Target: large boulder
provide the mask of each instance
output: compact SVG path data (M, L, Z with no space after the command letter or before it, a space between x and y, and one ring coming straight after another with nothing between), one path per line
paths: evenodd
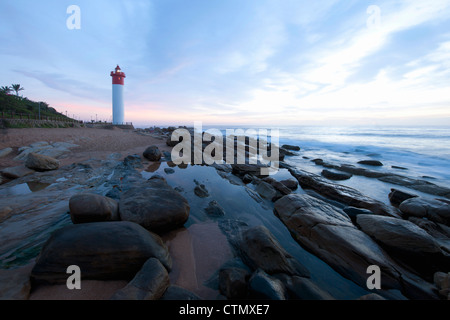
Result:
M412 222L405 220L382 216L372 215L357 215L357 223L365 233L369 235L384 246L394 248L398 250L413 253L441 253L441 249L434 239L425 231Z
M168 287L170 282L167 270L158 259L150 258L145 263L141 269L131 281L123 288L119 290L112 296L111 300L157 300L162 296Z
M289 299L302 300L334 300L334 298L327 292L321 288L316 285L311 279L297 276L289 276L285 274L278 274L274 276L281 281L284 285L286 287Z
M121 221L119 222L98 222L66 226L54 232L45 244L32 271L31 276L35 282L54 283L65 283L68 277L66 271L69 265L76 265L80 267L82 279L101 280L131 280L148 259L153 257L158 259L167 269L171 268L172 262L168 251L160 237L152 233L135 223Z
M274 237L270 231L265 226L259 226L248 229L245 229L242 233L239 246L242 260L247 265L254 270L259 268L268 273L268 274L283 273L291 275L296 275L309 277L309 271L289 254L284 249Z
M156 146L150 146L144 151L143 156L147 159L151 161L158 161L160 160L162 155L158 147Z
M426 231L410 221L388 217L372 215L359 215L357 218L357 223L365 233L372 237L396 259L403 260L401 261L420 274L426 279L431 280L433 273L443 268L450 266L450 255L445 254L442 250L438 242L429 234Z
M450 204L443 201L433 200L429 200L418 197L414 197L416 198L411 198L404 201L400 204L399 209L406 215L415 217L424 218L440 223L443 223L450 226Z
M86 193L81 193L71 197L69 201L69 206L71 218L73 223L99 222L102 221L115 221L120 220L119 218L118 203L114 199L96 194Z
M277 193L274 187L268 183L263 181L261 181L257 186L255 189L255 190L261 197L266 199L271 200L275 197Z
M378 265L383 273L383 289L399 289L407 295L416 298L435 298L435 293L425 285L423 281L406 273L402 273L401 269L372 238L354 226L346 214L325 202L306 194L291 194L282 198L275 203L275 212L287 227L297 242L324 261L345 277L364 287L366 286L368 265Z
M135 186L122 193L119 203L119 209L121 220L134 222L139 224L151 231L158 232L163 232L183 226L189 216L190 207L186 199L171 187L167 183L164 179L155 178Z
M55 170L59 168L59 162L58 160L48 156L42 155L35 153L29 153L27 159L25 163L25 166L31 169L38 171L48 171Z

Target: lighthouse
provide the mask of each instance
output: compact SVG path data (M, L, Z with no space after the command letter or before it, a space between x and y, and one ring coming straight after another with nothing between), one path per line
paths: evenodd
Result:
M123 94L125 74L121 70L118 64L114 71L111 72L112 82L112 87L113 85L112 92L113 124L124 124L124 107Z

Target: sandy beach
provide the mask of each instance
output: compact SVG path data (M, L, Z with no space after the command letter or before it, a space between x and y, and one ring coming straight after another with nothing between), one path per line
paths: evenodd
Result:
M140 135L133 132L133 130L111 129L83 128L26 128L22 129L3 129L0 134L0 150L8 147L13 148L14 151L6 157L0 159L0 169L7 167L20 165L21 161L15 161L14 158L17 154L18 148L40 141L44 141L49 143L60 142L69 142L80 146L71 150L72 152L64 158L60 159L61 166L84 161L93 158L104 159L112 153L121 153L124 157L131 154L138 154L142 153L143 149L151 145L155 145L159 147L161 151L170 151L170 148L166 146L165 141L153 137Z

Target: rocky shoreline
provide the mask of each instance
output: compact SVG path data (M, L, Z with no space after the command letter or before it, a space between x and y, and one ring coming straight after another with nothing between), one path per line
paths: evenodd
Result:
M68 266L77 265L81 268L82 283L94 284L93 288L109 288L93 298L125 300L156 299L313 299L450 299L450 189L423 180L371 169L383 165L363 160L357 165L333 164L314 158L314 163L325 168L320 176L288 163L289 157L302 155L300 146L283 145L280 149L280 173L272 177L260 176L261 164L174 165L169 151L174 145L169 136L175 127L161 129L136 130L136 136L153 138L162 143L142 146L139 154L110 153L109 157L62 165L60 161L76 153L78 145L67 141L54 142L36 141L27 146L0 150L0 155L13 157L24 164L1 169L2 181L0 187L0 235L4 240L0 247L1 299L45 299L53 296L47 292L63 292L69 298L74 296L65 286ZM394 189L386 197L391 203L384 203L335 181L349 179L357 174L411 189L411 193ZM367 269L371 264L381 268L381 290L367 290ZM245 143L247 159L253 152L251 138L246 138ZM432 198L417 196L414 190L429 194ZM325 278L337 279L327 286Z

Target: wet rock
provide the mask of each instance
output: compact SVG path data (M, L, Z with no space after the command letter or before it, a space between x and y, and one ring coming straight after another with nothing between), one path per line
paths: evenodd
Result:
M281 273L285 273L291 275L296 275L309 277L309 271L290 255L286 252L266 227L262 226L257 226L243 231L241 239L240 238L239 248L242 260L245 264L254 270L259 268L270 274Z
M166 181L162 179L155 178L142 183L135 185L128 190L122 193L119 203L119 210L121 219L125 221L131 221L139 224L151 231L156 232L163 232L183 226L189 216L190 207L186 199L168 185Z
M298 181L294 179L284 179L286 180L281 180L280 182L290 189L292 190L296 190L298 187Z
M270 177L267 177L261 180L268 183L273 187L283 196L291 193L291 189L290 189L280 182Z
M144 151L143 156L147 159L151 161L158 161L160 160L162 155L158 147L156 146L150 146Z
M361 160L363 161L359 161L358 164L360 164L372 166L383 166L383 163L379 162L381 161L375 160Z
M232 164L232 170L233 174L237 174L243 176L246 174L249 174L255 176L260 176L261 174L261 168L263 168L268 167L264 165L248 164Z
M0 158L4 157L10 154L13 150L14 149L7 147L9 148L5 148L1 150L0 151Z
M225 215L225 212L223 208L218 204L216 200L214 200L210 202L207 208L205 208L205 212L210 216L215 217L220 217Z
M409 170L408 169L403 167L397 166L393 166L395 165L391 166L393 169L405 170Z
M349 206L371 210L375 214L399 217L399 214L392 208L387 206L381 202L361 194L358 190L331 182L318 175L288 166L286 166L291 174L298 180L300 185L304 188L313 190L321 195L331 199L345 204Z
M167 249L160 237L131 222L121 221L119 222L97 222L84 224L70 225L57 230L53 233L45 244L31 274L32 280L38 283L65 283L67 279L67 267L74 264L80 267L82 279L103 280L129 280L137 273L148 259L153 257L158 259L166 268L170 270L172 263Z
M450 254L450 228L442 224L431 221L427 219L420 218L414 217L409 217L408 220L415 224L424 230L437 241L442 250Z
M115 221L119 220L118 202L113 199L96 194L87 193L83 193L72 196L69 201L69 206L71 218L74 224L81 223L108 221Z
M166 174L174 174L175 172L175 170L171 168L165 168L164 171Z
M245 174L242 179L242 181L246 184L251 183L253 180L253 176L249 174Z
M170 280L166 269L158 259L150 258L145 263L140 270L135 276L127 285L127 286L119 290L112 296L111 300L157 300L162 296L168 287Z
M219 272L219 289L221 293L229 299L242 299L246 298L248 290L248 286L247 282L250 275L245 269L234 267L222 269Z
M354 224L356 221L356 219L358 215L363 214L373 214L373 212L367 209L363 209L352 207L346 207L342 209L349 217L352 221Z
M192 292L179 286L175 285L170 285L160 299L161 300L201 300L201 298Z
M445 224L450 226L450 205L444 202L436 200L428 200L418 197L414 197L416 198L411 198L404 201L400 204L399 209L406 215L415 217L426 218L432 221Z
M11 179L15 179L23 177L34 173L35 171L26 167L22 165L21 166L9 167L2 170L1 171L2 174L6 177Z
M405 272L400 273L402 269L365 233L358 229L351 223L350 218L327 203L321 200L305 194L291 194L282 198L275 203L275 212L288 228L293 236L301 245L324 261L341 274L362 286L366 286L367 276L366 271L368 265L378 265L383 271L383 288L393 288L401 290L404 294L415 297L436 297L431 288L425 285L425 281L419 279L413 275ZM369 217L369 215L359 215L358 217Z
M51 157L34 153L30 153L27 158L26 163L25 161L25 166L31 169L38 171L48 171L55 170L59 168L59 161Z
M318 159L314 159L310 161L313 162L317 165L323 165L324 163L323 159L317 158Z
M203 198L209 197L209 193L204 184L199 184L194 188L194 192L198 197Z
M411 198L418 197L415 195L411 194L395 189L391 189L391 191L388 196L391 203L392 204L397 207L404 201Z
M430 236L427 232L410 221L388 217L373 215L360 215L356 218L358 224L364 232L374 238L378 242L388 247L392 247L398 250L413 253L442 253L434 238Z
M252 297L260 299L269 300L286 300L286 295L284 286L281 281L275 278L270 276L262 270L259 269L253 273L249 281L249 287Z
M124 158L123 163L126 166L133 168L137 168L142 167L142 160L140 156L138 155L128 155L128 156Z
M321 172L321 175L328 179L333 180L347 180L351 178L352 176L351 174L345 173L341 173L335 172L325 169Z
M405 264L426 279L431 279L433 273L443 267L450 265L450 256L443 253L437 241L425 231L410 221L405 220L373 215L362 215L357 217L357 222L362 231L374 238L378 243L390 253L392 257Z
M276 195L277 194L275 188L273 187L269 184L267 182L261 181L257 186L255 189L255 190L261 197L265 199L272 200Z
M284 144L286 145L282 145L282 148L289 150L296 151L300 151L300 147L298 146L290 145Z
M286 287L289 299L302 300L335 300L330 294L319 287L313 282L312 283L311 279L297 276L289 276L285 274L277 274L273 276L280 280L284 285Z

